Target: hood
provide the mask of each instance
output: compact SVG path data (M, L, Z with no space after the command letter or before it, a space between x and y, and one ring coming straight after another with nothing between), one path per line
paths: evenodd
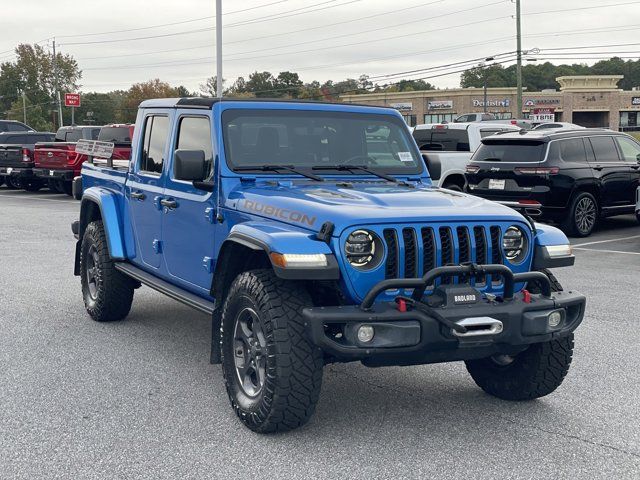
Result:
M261 181L237 184L227 198L226 207L316 231L327 221L335 225L334 235L340 235L344 229L355 225L411 223L477 221L523 221L523 217L512 209L499 204L465 194L425 185L409 188L378 181L358 181L354 179L348 184L344 183L295 181Z

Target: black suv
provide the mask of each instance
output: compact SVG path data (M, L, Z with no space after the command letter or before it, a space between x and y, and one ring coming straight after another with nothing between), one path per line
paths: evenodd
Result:
M34 129L24 123L18 121L12 120L0 120L0 132L31 132L35 131Z
M568 234L583 237L591 233L600 217L634 213L636 190L640 182L640 143L626 134L602 129L577 129L561 131L533 131L499 134L482 139L482 143L471 158L466 170L466 176L469 193L485 198L524 208L532 215L544 220L559 223Z

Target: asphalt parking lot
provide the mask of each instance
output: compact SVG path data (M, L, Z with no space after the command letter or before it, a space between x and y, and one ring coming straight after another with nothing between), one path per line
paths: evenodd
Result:
M0 478L474 478L640 478L640 338L638 298L640 279L640 227L632 216L606 220L599 231L587 239L574 239L577 266L556 271L561 284L588 296L587 315L577 334L573 365L563 385L551 396L528 403L508 403L488 396L475 386L462 364L373 369L356 364L330 366L325 369L323 390L316 414L307 427L288 434L261 437L242 427L229 406L219 366L208 364L210 329L208 318L145 287L137 290L131 315L124 322L108 324L93 323L84 311L78 278L73 276L74 241L69 225L77 216L80 203L64 195L0 189Z

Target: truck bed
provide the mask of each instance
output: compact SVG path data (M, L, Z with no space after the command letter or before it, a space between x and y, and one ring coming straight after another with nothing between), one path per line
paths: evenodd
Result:
M48 143L37 143L34 152L35 163L37 167L57 169L64 168L70 168L80 161L86 160L86 156L76 154L75 149L76 143L72 142L52 142Z

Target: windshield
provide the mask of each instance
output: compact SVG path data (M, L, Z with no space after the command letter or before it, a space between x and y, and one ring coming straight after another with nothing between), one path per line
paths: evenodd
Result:
M422 161L403 121L389 115L346 113L342 112L275 110L226 110L223 115L223 130L226 160L231 169L253 166L286 165L300 169L321 167L329 175L340 171L327 167L343 165L364 166L376 172L394 174L419 174L423 172ZM288 173L268 171L270 175Z
M539 162L543 160L546 149L546 143L535 141L506 141L492 140L484 140L472 157L471 161L512 162L516 163L523 162Z
M420 150L433 151L461 151L466 152L470 151L469 137L466 129L450 129L446 127L438 127L426 129L415 129L413 135Z
M112 142L116 144L130 144L131 142L130 130L129 126L121 126L117 127L105 127L101 128L98 136L98 140L101 141Z

